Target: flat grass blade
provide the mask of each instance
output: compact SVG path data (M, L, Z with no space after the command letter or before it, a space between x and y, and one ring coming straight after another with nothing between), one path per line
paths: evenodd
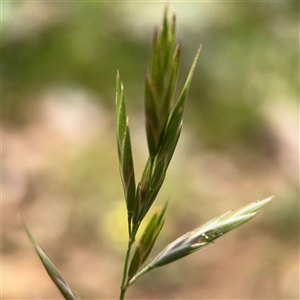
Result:
M21 221L26 232L31 241L35 248L39 257L41 260L47 272L52 280L66 300L78 300L80 299L75 297L67 283L62 276L55 265L54 264L45 253L37 241L31 233L28 228L22 220Z
M135 181L134 168L129 128L128 119L126 115L126 111L124 97L124 91L120 76L118 71L117 75L116 90L117 121L117 140L119 163L119 169L125 197L127 209L128 217L128 226L129 234L131 234L131 223L135 205Z
M138 278L152 269L161 266L168 264L203 248L214 242L214 240L243 224L254 217L262 207L270 201L272 197L263 200L251 203L235 211L231 211L209 221L203 225L183 235L171 243L153 259L153 261L138 273L134 277L131 281L131 283L135 282Z
M165 178L168 167L174 153L179 138L181 133L183 118L184 107L187 97L188 92L196 65L200 52L201 48L199 48L188 75L187 79L180 96L176 104L174 109L169 118L162 140L159 150L155 157L153 168L153 171L151 179L151 193L148 201L147 206L144 211L144 215L151 206L157 195ZM179 57L175 56L176 65ZM177 68L176 70L173 72L177 72Z
M166 7L164 12L161 27L155 27L152 45L151 62L150 70L147 70L145 82L145 106L146 128L149 156L153 159L160 147L160 145L167 121L173 105L173 99L178 71L179 54L178 47L175 48L175 40L176 20L175 13L171 20L168 19L168 7Z
M136 247L136 249L131 262L129 269L128 278L131 279L136 273L140 267L141 267L148 257L152 249L161 230L164 224L165 217L165 213L167 208L167 202L163 207L158 209L155 213L151 219L142 236L139 242Z

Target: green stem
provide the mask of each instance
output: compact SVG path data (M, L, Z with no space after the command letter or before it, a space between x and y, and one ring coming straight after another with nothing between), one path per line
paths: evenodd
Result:
M123 300L124 298L125 293L127 288L127 279L128 267L131 250L133 243L133 238L129 239L127 249L125 258L123 271L121 283L120 290L120 295L119 300Z
M121 290L119 300L123 300L124 298L125 293L126 291L126 287L125 289L121 288Z
M139 225L137 225L133 227L131 238L129 238L126 254L124 262L123 272L122 277L120 289L120 293L119 300L123 300L127 289L128 287L128 268L131 251L133 245L135 240L135 237L139 227Z

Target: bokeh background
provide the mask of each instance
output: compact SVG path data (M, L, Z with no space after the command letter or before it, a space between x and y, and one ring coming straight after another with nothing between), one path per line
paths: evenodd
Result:
M71 287L84 299L117 299L126 242L126 213L118 171L115 129L115 75L118 68L124 83L127 108L130 120L136 174L139 178L147 157L143 110L143 79L149 60L153 27L160 22L165 3L161 2L27 2L2 2L2 188L2 299L62 299L43 268L17 217L19 213L45 250L61 271ZM184 129L165 181L155 206L171 200L166 223L152 255L183 233L228 210L271 195L276 196L254 220L218 240L214 245L163 268L152 271L128 291L127 299L299 299L299 2L190 2L170 3L170 9L177 12L177 33L183 43L178 86L182 86L197 49L202 44L202 51L192 84L186 109Z

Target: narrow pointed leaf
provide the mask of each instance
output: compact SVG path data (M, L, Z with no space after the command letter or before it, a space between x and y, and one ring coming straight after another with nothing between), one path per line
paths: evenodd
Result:
M155 157L158 148L159 142L159 122L158 109L156 105L155 98L155 93L153 85L151 81L151 80L149 72L146 73L145 84L145 107L146 129L147 138L149 153L150 157Z
M128 275L130 280L136 273L140 267L141 267L148 257L152 249L161 230L164 224L166 208L167 208L167 204L165 204L164 207L159 209L153 216L145 230L142 236L140 241L137 246L131 262Z
M171 76L176 76L175 81L177 80L176 67L172 65L175 48L175 37L176 19L174 14L171 24L169 21L167 16L168 14L168 8L166 7L164 18L163 26L161 32L161 63L162 67L160 80L162 84L162 88L161 92L157 94L156 102L158 103L157 108L158 106L159 124L159 146L157 150L159 149L163 134L171 111L173 106L173 100L171 96L172 92L170 89L170 81L175 79ZM157 79L155 84L158 84ZM152 79L154 82L155 78Z
M160 35L160 39L163 46L167 46L168 38L169 29L168 18L168 6L166 6L163 14L163 18L161 28Z
M35 248L39 257L41 260L47 272L52 280L66 300L77 300L80 299L75 297L67 283L62 276L55 265L53 263L48 257L43 250L37 241L31 233L23 221L21 221L26 232L31 241Z
M212 243L216 239L228 232L243 224L255 216L260 208L270 201L271 197L270 198L249 204L234 212L230 212L222 215L187 233L177 239L171 243L162 251L156 257L150 264L150 269L170 263L192 253L205 247Z
M230 218L223 221L219 222L213 226L209 227L206 227L201 230L201 228L197 230L196 230L195 234L185 241L188 245L190 243L195 245L205 243L210 243L216 239L221 236L244 223L249 220L257 214L255 213L250 213L252 214L248 214Z
M143 189L142 185L139 186L139 193L144 196L146 200L140 210L139 219L143 219L143 218L150 208L156 197L165 179L166 173L168 167L175 150L181 132L182 126L182 118L184 109L184 105L187 97L187 93L191 82L193 73L200 53L200 47L195 58L180 97L172 113L169 118L161 143L159 150L155 157L151 177L151 181L147 188ZM174 76L171 80L170 85L175 85L178 70L179 52L179 45L173 60L173 67Z
M228 217L233 216L238 216L248 214L255 212L256 212L259 210L266 204L272 200L273 196L271 196L271 197L251 203L237 210L232 212Z
M169 147L174 148L174 144L176 147L176 139L178 131L181 126L183 120L183 116L184 108L188 93L191 82L198 58L200 54L201 46L198 51L194 60L186 81L182 91L177 102L173 111L168 121L165 134L163 138L162 148L168 149L171 148Z
M152 46L151 65L151 79L155 79L156 94L157 93L161 93L162 87L162 83L161 79L162 69L160 54L161 44L159 33L159 29L157 26L154 30Z
M150 185L152 172L153 164L153 158L149 157L144 170L141 180L138 185L135 197L135 201L134 218L133 220L135 225L141 222L143 218L143 213L144 209L147 204L149 198L150 190Z
M200 52L200 47L194 60L190 71L183 89L178 101L170 117L165 130L161 144L160 148L155 158L152 177L151 186L152 193L149 202L151 206L164 180L166 173L168 167L175 150L181 132L182 126L182 120L184 109L184 105L186 100L189 87L190 86L193 74ZM179 59L179 57L176 57L175 60ZM175 69L174 72L178 72Z
M173 44L175 40L176 24L176 15L177 14L173 13L171 23L169 26L169 43L173 45Z
M165 178L168 167L175 150L178 141L181 133L182 127L181 123L176 132L175 130L171 132L168 130L164 136L163 144L158 153L155 159L154 164L151 185L153 193L151 199L154 195L156 196Z
M182 125L183 119L184 106L186 101L188 92L196 65L200 53L201 47L199 49L194 60L186 81L180 96L170 117L168 121L160 150L160 153L158 153L158 161L160 158L160 156L167 156L167 166L171 159L177 143L180 133Z
M131 222L131 217L133 213L134 209L135 197L135 183L134 168L132 154L130 138L130 134L128 125L127 125L125 133L125 135L122 154L122 165L120 165L121 169L120 170L123 186L127 207L129 222Z
M165 99L163 103L162 110L163 111L167 111L169 116L172 107L173 105L173 99L175 91L178 75L179 66L180 54L180 44L177 44L174 52L171 66L171 70L168 84L166 88Z
M119 72L117 72L116 89L116 93L117 123L117 135L118 149L119 159L121 162L121 151L125 133L126 129L126 115L124 97L123 90L123 86L120 77Z
M120 175L123 186L124 193L127 207L128 215L128 220L129 234L131 231L131 222L135 204L135 181L134 168L131 145L129 125L128 124L128 119L126 115L126 111L124 97L124 91L120 76L118 71L117 75L116 94L117 116L117 140L119 161L119 165Z
M171 23L168 19L168 9L167 6L164 12L162 24L160 28L156 28L154 32L151 61L151 67L149 71L146 75L145 90L145 104L146 126L147 138L149 153L150 157L154 158L159 148L165 128L172 106L172 97L174 93L175 85L177 78L178 60L177 58L178 54L176 54L174 59L175 39L176 18L174 14Z

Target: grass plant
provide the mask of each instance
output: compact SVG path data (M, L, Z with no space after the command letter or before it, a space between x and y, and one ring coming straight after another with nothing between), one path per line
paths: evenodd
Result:
M263 200L251 203L235 211L230 211L213 219L183 235L168 245L153 259L145 265L151 251L164 225L168 202L155 211L138 242L136 238L140 226L156 198L165 179L167 171L181 133L184 109L188 93L201 48L198 49L185 83L178 98L174 102L174 97L177 79L181 48L180 42L176 42L175 32L176 28L176 17L174 13L169 19L167 7L165 8L161 26L155 28L154 32L150 68L146 71L145 82L145 123L149 156L140 179L136 182L130 135L129 121L126 111L124 95L124 90L119 71L117 72L116 85L117 145L120 175L123 187L127 211L128 231L128 243L125 256L120 288L119 300L123 300L127 289L142 276L155 268L166 265L203 248L211 244L219 237L252 219L263 206L270 201L271 197ZM22 222L26 231L50 277L66 300L79 300L78 296L74 294L58 270L45 253L26 225Z

